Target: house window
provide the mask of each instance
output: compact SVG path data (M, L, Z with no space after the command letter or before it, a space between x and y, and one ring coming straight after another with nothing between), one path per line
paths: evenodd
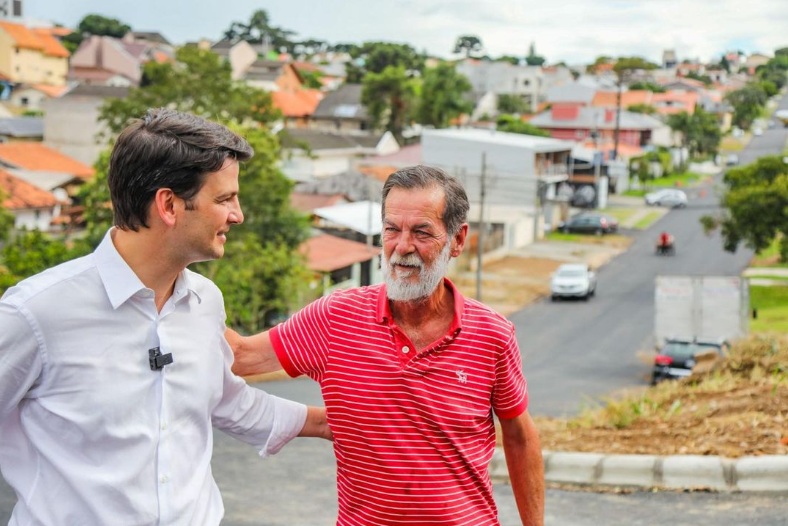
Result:
M330 275L331 285L336 284L344 282L350 280L352 277L352 265L331 272Z
M28 106L30 102L28 97L21 97L20 100L20 105L26 107Z
M523 85L527 87L530 86L530 80L528 79L526 79L523 81Z

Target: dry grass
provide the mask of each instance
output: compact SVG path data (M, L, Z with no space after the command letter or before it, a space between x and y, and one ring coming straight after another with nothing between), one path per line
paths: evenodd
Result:
M662 455L683 454L716 455L732 458L750 455L788 455L788 335L768 337L754 336L736 343L731 350L728 358L712 371L678 381L664 382L654 387L609 401L605 406L587 410L572 420L536 418L544 449L556 451L572 451L626 454L655 454Z

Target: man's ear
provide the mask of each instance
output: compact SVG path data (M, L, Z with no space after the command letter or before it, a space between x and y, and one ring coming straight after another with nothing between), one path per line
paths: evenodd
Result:
M450 255L453 257L458 257L462 252L464 248L465 243L467 236L469 226L467 223L463 223L458 231L454 236L452 240L452 246Z
M174 227L176 220L176 212L177 200L176 196L172 190L168 188L161 188L156 191L151 212L163 222L167 226Z

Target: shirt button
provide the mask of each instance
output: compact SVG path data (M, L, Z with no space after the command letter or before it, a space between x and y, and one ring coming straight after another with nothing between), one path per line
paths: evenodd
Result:
M161 424L161 430L166 430L167 428L167 423L164 421L162 421Z
M166 475L162 475L160 478L160 482L161 484L165 484L169 481L169 477Z
M402 348L402 352L405 354L407 354L410 350L408 346L403 346Z

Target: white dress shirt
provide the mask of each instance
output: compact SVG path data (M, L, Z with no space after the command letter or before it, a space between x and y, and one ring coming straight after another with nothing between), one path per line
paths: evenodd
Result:
M225 317L221 293L212 282L188 270L180 273L169 301L157 313L153 291L145 287L115 249L109 232L93 254L61 265L26 280L7 291L0 302L0 470L19 497L9 524L14 526L43 525L218 525L225 511L211 471L212 425L258 448L262 457L273 454L299 433L306 419L306 407L250 387L230 371L233 355L224 338ZM158 370L150 370L148 350L159 345L163 354L172 353L174 362Z

